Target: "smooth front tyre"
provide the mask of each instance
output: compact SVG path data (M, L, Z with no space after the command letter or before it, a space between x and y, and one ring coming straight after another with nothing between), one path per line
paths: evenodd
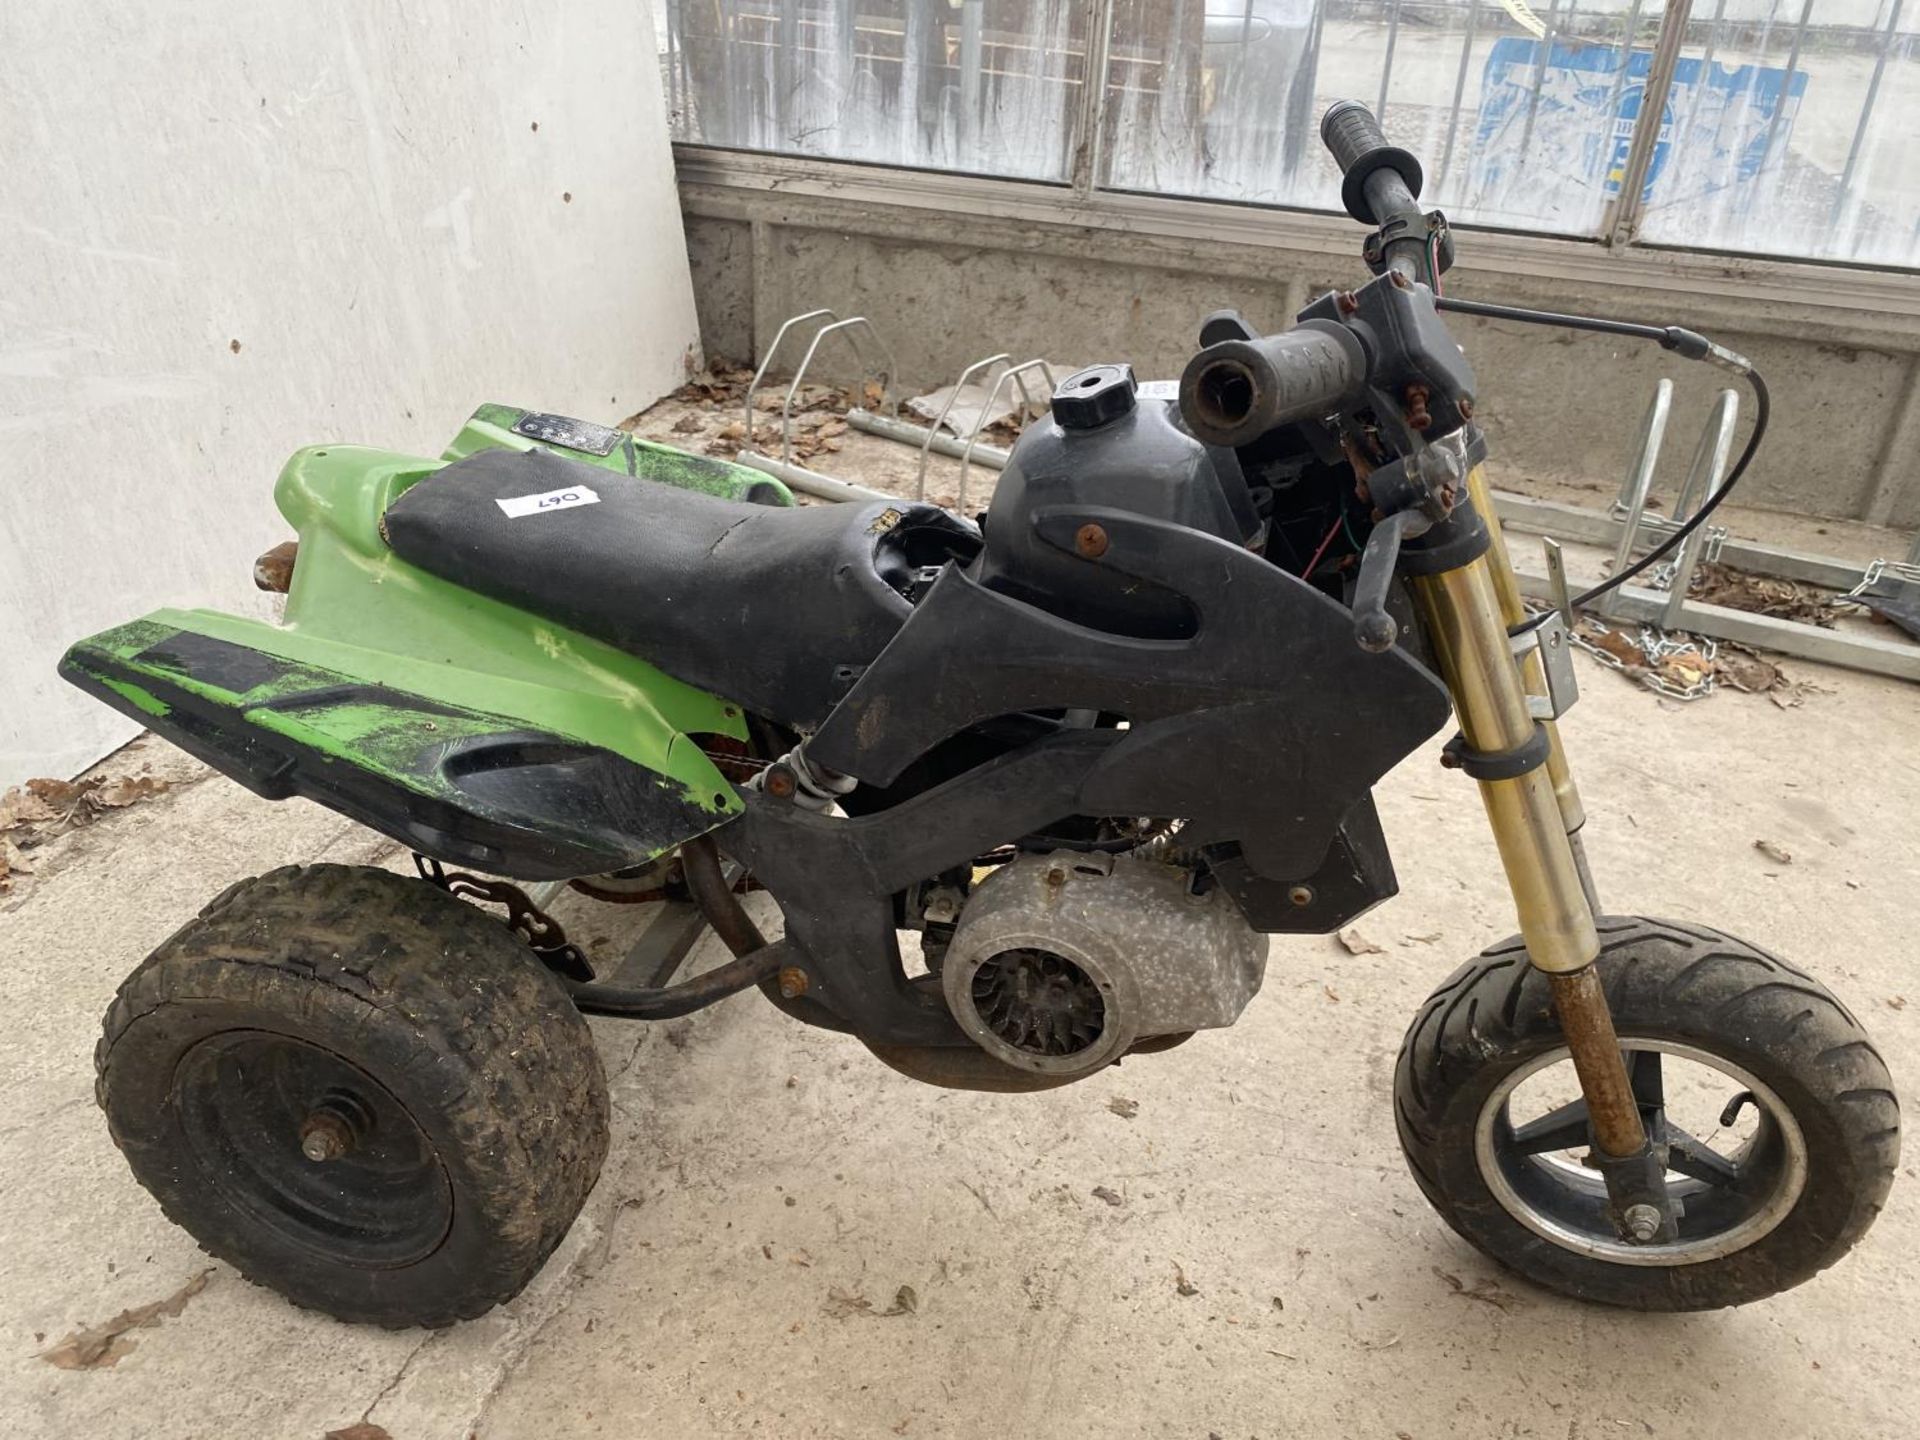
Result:
M425 882L367 868L325 865L278 870L232 887L160 947L125 981L107 1014L96 1058L98 1100L136 1177L207 1251L292 1300L351 1322L438 1326L478 1315L520 1291L570 1227L597 1176L608 1145L607 1083L589 1031L558 982L502 924Z
M1586 1116L1544 975L1532 968L1517 937L1464 966L1428 999L1406 1034L1395 1073L1395 1109L1400 1139L1416 1181L1447 1223L1475 1246L1533 1281L1576 1298L1646 1310L1695 1310L1747 1303L1795 1286L1842 1258L1881 1210L1899 1157L1898 1107L1885 1064L1854 1018L1818 981L1749 944L1703 926L1614 916L1601 921L1598 967L1649 1134L1664 1148L1669 1193L1680 1205L1676 1240L1642 1245L1616 1232L1599 1175L1584 1162L1590 1148Z

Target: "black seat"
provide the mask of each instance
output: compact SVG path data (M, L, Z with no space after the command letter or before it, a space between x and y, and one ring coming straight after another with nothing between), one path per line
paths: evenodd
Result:
M675 677L795 728L812 729L893 636L912 609L908 596L919 569L973 556L980 544L976 528L931 505L882 501L789 508L732 501L583 464L543 451L486 451L450 465L413 486L388 509L382 523L389 545L402 559L455 584L549 618L637 655Z

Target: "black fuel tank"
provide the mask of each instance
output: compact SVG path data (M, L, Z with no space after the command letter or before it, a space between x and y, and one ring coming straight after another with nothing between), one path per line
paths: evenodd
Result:
M1054 391L1051 416L1030 425L1016 442L985 519L985 546L971 573L983 585L1089 627L1144 638L1177 638L1192 634L1194 619L1189 606L1171 592L1111 573L1092 560L1071 555L1041 541L1032 527L1036 511L1063 504L1112 508L1175 523L1242 545L1257 545L1262 530L1233 450L1206 446L1180 427L1176 381L1138 385L1129 366L1101 364L1071 375Z

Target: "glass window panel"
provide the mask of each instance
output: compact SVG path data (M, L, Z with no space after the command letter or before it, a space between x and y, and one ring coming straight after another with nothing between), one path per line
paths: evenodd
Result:
M665 0L662 34L675 139L720 146L1040 180L1064 180L1084 69L1085 7L1081 0Z
M1910 265L1920 264L1920 168L1913 165L1912 146L1920 116L1920 58L1915 54L1920 0L1697 0L1657 146L1639 235L1650 242L1770 254Z
M1377 110L1391 141L1412 150L1427 167L1425 198L1459 221L1565 234L1598 234L1617 186L1631 121L1662 10L1662 0L1328 0L1116 0L1104 182L1114 187L1338 210L1338 177L1317 136L1318 115L1335 99L1361 99Z

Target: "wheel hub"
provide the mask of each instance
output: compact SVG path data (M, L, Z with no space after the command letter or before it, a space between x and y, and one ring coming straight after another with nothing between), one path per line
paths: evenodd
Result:
M1678 1229L1661 1239L1662 1215L1654 1205L1632 1204L1613 1225L1604 1181L1583 1161L1566 1158L1592 1144L1584 1107L1578 1099L1518 1126L1510 1113L1516 1092L1539 1073L1569 1059L1565 1047L1546 1053L1507 1077L1484 1101L1476 1129L1475 1156L1482 1175L1499 1204L1526 1228L1566 1250L1619 1264L1647 1266L1690 1265L1721 1258L1757 1242L1787 1218L1805 1188L1808 1174L1806 1140L1789 1107L1753 1075L1729 1061L1683 1042L1621 1037L1635 1071L1646 1071L1645 1061L1678 1060L1710 1073L1708 1085L1731 1081L1760 1112L1752 1136L1726 1155L1672 1122L1663 1096L1649 1118ZM1740 1107L1715 1105L1701 1114L1720 1113L1728 1125ZM1700 1133L1712 1140L1718 1133L1703 1126Z
M373 1118L368 1108L357 1096L342 1092L336 1092L327 1096L301 1123L299 1134L302 1153L310 1162L321 1163L341 1159L353 1152L373 1125Z
M185 1054L175 1073L172 1099L181 1138L198 1162L197 1169L228 1205L333 1260L370 1269L404 1266L439 1247L453 1221L452 1190L435 1146L399 1098L372 1076L329 1049L287 1036L259 1031L229 1031L206 1038Z

